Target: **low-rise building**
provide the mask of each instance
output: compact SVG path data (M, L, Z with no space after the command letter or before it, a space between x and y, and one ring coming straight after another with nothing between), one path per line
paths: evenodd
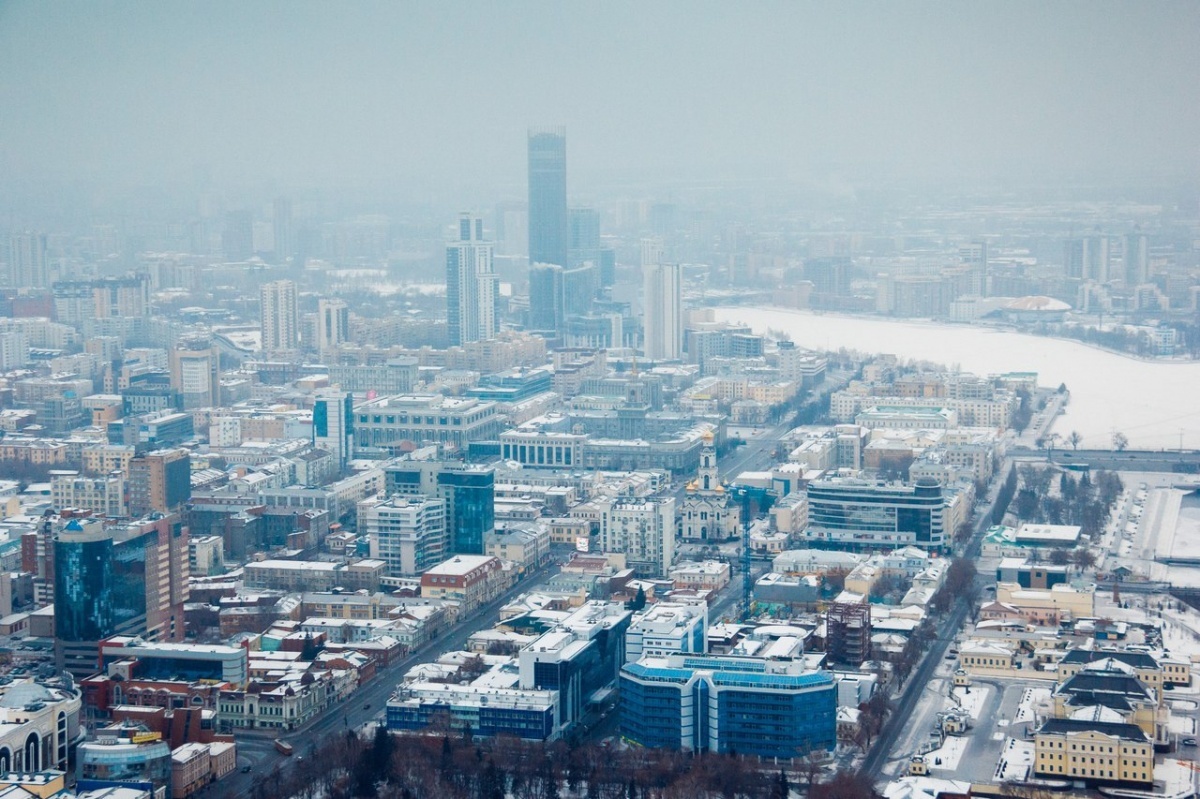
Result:
M1045 590L1027 589L1013 583L998 583L996 589L996 600L1017 609L1029 623L1044 626L1056 626L1064 620L1090 617L1094 615L1094 585L1078 588L1065 584L1059 584Z
M486 555L457 555L427 570L421 577L421 595L426 598L452 601L460 604L460 613L465 613L499 596L509 584L510 576L497 557Z
M1154 750L1152 741L1136 724L1068 718L1055 718L1045 721L1035 734L1035 775L1047 778L1082 780L1090 784L1103 783L1135 783L1147 785L1154 781Z
M484 534L484 554L504 560L512 561L521 575L534 570L545 564L550 558L551 535L549 526L542 524L528 524L524 525L509 525Z
M379 589L386 565L382 560L365 559L347 564L314 561L266 560L246 564L243 571L245 588L252 590L277 590L291 592L312 592L329 591L335 588L374 591Z
M704 654L707 650L707 607L702 604L684 604L660 602L641 612L635 614L625 636L626 658L632 662L644 656L660 656L678 653Z
M68 766L68 752L79 734L81 700L79 692L62 684L36 681L29 678L19 678L0 686L0 773L11 771L38 771L51 768L65 770Z
M671 568L669 573L669 577L677 589L692 589L717 591L725 587L730 582L730 564L724 561L712 560L704 561L682 561Z

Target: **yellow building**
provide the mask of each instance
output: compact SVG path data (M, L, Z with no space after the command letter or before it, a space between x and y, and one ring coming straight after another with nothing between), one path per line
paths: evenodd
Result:
M1168 680L1168 671L1155 657L1147 653L1122 650L1092 650L1074 649L1066 653L1058 665L1057 674L1060 685L1085 669L1094 670L1101 669L1130 671L1142 682L1153 690L1158 701L1162 701L1164 683L1186 685L1190 683L1190 670L1188 664L1172 660Z
M1134 724L1074 719L1050 719L1044 723L1035 736L1035 772L1038 776L1085 780L1089 782L1123 782L1149 784L1153 781L1154 754L1152 740Z
M1056 626L1064 620L1094 616L1094 585L1080 590L1065 584L1056 585L1049 589L1026 589L1015 583L998 583L996 589L996 601L1009 605L1017 609L1027 621L1036 624Z

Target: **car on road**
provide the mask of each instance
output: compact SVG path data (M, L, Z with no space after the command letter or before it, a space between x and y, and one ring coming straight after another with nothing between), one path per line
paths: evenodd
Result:
M371 708L371 703L368 702L363 704L363 710L367 710Z
M241 768L241 773L249 773L252 769L251 765L246 765Z
M1182 744L1185 746L1193 747L1197 745L1196 739L1191 737L1182 739Z

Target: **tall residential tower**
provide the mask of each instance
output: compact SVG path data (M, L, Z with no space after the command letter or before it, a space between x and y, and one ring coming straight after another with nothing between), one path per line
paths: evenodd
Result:
M653 360L668 360L679 359L682 354L682 314L681 269L679 265L662 263L662 245L653 240L647 240L642 245L644 353L647 358Z
M297 288L294 282L286 280L265 283L260 290L262 349L266 357L285 356L298 348L298 321Z
M496 336L495 299L496 291L496 278L493 266L494 244L484 239L482 219L463 213L457 227L457 239L448 244L446 250L446 281L449 343L454 346L476 341L491 340Z

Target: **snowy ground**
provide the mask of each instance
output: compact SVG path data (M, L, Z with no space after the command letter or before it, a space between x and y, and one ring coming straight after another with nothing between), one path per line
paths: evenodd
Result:
M1051 697L1051 688L1032 687L1025 690L1014 721L1018 723L1035 721L1036 709L1044 702L1048 702Z
M1177 735L1186 736L1191 735L1195 733L1195 721L1192 717L1172 714L1169 723L1170 732Z
M941 770L954 771L958 770L960 760L967 747L970 739L967 737L947 736L941 747L924 755L924 759L931 770Z
M1197 778L1196 773L1193 769L1194 763L1174 758L1166 758L1161 762L1156 764L1154 772L1155 782L1161 781L1164 785L1163 793L1164 797L1185 796L1190 794Z
M978 685L971 688L970 693L966 693L963 687L957 687L953 689L952 695L958 702L958 706L969 714L972 719L978 719L993 689L987 686Z
M1035 756L1035 748L1033 742L1022 741L1014 738L1009 738L1005 744L994 774L996 782L1019 781L1026 780L1032 773Z

